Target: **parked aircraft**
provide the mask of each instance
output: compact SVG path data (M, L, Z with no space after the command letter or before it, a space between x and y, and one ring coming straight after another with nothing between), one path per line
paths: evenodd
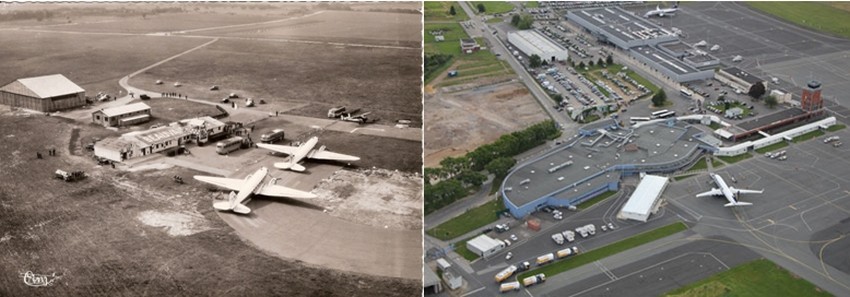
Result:
M660 9L660 6L657 5L655 10L647 11L649 12L645 13L644 17L649 18L653 16L663 17L666 16L674 16L678 9L678 2L676 2L676 4L671 8Z
M714 181L718 188L714 188L710 191L705 192L697 194L696 197L715 196L724 196L730 202L724 205L725 207L738 206L747 206L752 205L752 203L744 202L740 202L737 200L738 196L742 193L748 194L749 193L762 194L764 190L757 190L737 189L733 187L728 186L720 175L713 173L709 173L710 176Z
M231 211L242 214L247 214L251 212L251 209L244 205L250 200L249 197L253 195L258 195L278 197L303 198L317 198L315 194L294 189L282 186L274 185L271 181L267 184L262 184L262 182L268 174L268 170L265 166L253 173L249 175L244 179L237 179L207 176L194 176L194 179L207 183L232 190L230 193L227 201L214 202L213 207L218 210L227 211Z
M359 157L326 151L324 146L314 149L318 141L318 137L312 137L305 143L297 147L281 145L266 144L258 143L257 146L265 149L290 155L289 161L276 163L273 165L278 168L291 170L299 172L303 172L306 168L299 164L303 158L322 160L349 161L357 161L361 159Z

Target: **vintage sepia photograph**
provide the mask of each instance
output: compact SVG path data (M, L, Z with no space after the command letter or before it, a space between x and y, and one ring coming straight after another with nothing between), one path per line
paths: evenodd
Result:
M421 296L422 259L422 2L0 2L0 130L0 296Z

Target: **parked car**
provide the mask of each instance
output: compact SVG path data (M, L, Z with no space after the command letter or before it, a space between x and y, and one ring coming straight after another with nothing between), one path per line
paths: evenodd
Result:
M152 98L146 94L142 94L138 97L142 100L148 100Z

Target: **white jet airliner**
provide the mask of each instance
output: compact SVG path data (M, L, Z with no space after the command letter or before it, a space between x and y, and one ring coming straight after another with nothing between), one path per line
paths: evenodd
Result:
M655 10L647 11L649 12L645 13L644 17L649 18L653 16L663 17L666 16L674 16L678 9L678 1L672 8L668 8L662 9L657 5Z
M281 145L266 144L258 143L257 146L265 149L290 155L289 161L285 162L274 163L274 166L281 169L286 169L301 172L303 172L306 168L299 164L304 158L323 160L348 161L347 162L360 160L359 157L326 151L324 145L317 149L314 149L318 141L318 137L312 137L305 143L297 147Z
M710 176L714 181L718 188L711 188L713 190L702 193L696 195L696 197L715 196L724 196L730 202L726 204L725 203L724 207L741 206L747 206L752 205L752 203L744 202L738 202L737 197L742 193L748 194L746 193L762 194L764 190L757 190L737 189L733 187L728 186L720 175L713 173L709 173Z
M294 189L282 186L274 185L271 181L267 184L262 184L262 182L268 174L268 170L265 166L253 173L249 175L244 179L237 179L207 176L194 176L195 179L204 182L232 190L227 201L213 202L214 209L225 211L231 211L242 214L248 214L252 210L243 204L248 202L251 195L258 195L278 197L303 198L317 198L315 194Z

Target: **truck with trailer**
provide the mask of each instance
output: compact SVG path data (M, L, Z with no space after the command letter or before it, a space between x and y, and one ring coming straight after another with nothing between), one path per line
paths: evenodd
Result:
M513 265L511 265L506 268L495 275L495 279L497 283L499 283L503 281L512 275L517 270L517 266Z
M578 253L578 248L574 246L574 247L563 249L556 252L558 259L562 259L569 256L574 255Z
M536 262L538 266L541 266L546 264L556 259L553 253L549 253L538 257L537 256Z
M546 279L545 274L541 273L533 276L528 277L523 279L523 285L526 287L532 286L532 285L545 282Z
M518 291L521 287L519 282L515 281L514 282L510 282L502 284L500 286L499 291L503 293L511 291Z
M527 261L524 261L524 262L517 264L517 272L520 272L528 270L531 268L531 264Z

